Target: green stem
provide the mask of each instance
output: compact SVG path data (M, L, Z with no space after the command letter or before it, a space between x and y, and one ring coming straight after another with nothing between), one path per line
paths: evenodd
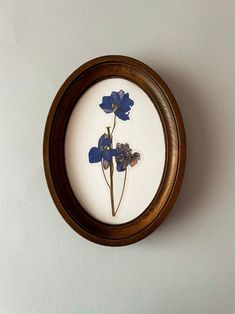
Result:
M115 210L114 197L113 180L114 167L113 163L113 159L111 159L110 164L110 192L111 206L112 212L112 216L115 216ZM112 134L110 131L110 127L107 127L108 134L111 138ZM113 132L115 125L115 121L114 124L112 131Z
M125 188L127 175L127 169L126 167L124 181L122 190L119 202L117 208L115 212L115 216L120 206L121 202L123 198Z
M116 213L115 212L114 198L113 183L113 163L111 160L110 165L110 190L111 204L112 212L112 216L115 216Z
M114 113L114 118L113 125L111 133L112 136L114 130L116 126L116 116Z

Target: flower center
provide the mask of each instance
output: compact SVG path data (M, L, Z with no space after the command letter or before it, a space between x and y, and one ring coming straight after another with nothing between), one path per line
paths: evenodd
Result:
M116 111L118 107L118 105L116 104L112 104L112 107L113 111Z

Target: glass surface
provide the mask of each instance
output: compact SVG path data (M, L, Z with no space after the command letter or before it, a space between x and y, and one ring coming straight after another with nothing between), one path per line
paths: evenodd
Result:
M138 216L146 209L156 193L161 181L164 168L165 158L165 147L164 134L159 115L151 100L143 90L133 83L127 80L119 78L109 78L102 81L94 85L85 92L79 100L72 113L68 125L65 142L65 158L67 171L71 186L78 200L90 215L103 222L111 224L118 224L130 221ZM114 150L117 143L128 143L133 152L128 151L130 162L127 168L126 181L125 180L125 171L117 171L116 156L112 158L114 167L113 178L113 187L114 205L116 210L122 194L124 181L125 185L123 196L115 216L112 216L112 209L110 189L104 178L104 173L110 185L110 164L106 162L107 170L102 170L102 162L90 163L88 154L92 146L102 150L100 151L105 157L103 146L99 148L98 141L101 135L105 133L108 134L106 127L110 127L111 133L115 116L116 105L113 106L113 112L105 113L99 105L101 104L104 96L110 96L113 91L117 92L122 91L129 93L129 97L134 103L129 112L129 120L124 120L119 117L126 117L121 115L116 111L116 125L113 132L112 145ZM140 160L134 160L133 153L136 152L140 155Z

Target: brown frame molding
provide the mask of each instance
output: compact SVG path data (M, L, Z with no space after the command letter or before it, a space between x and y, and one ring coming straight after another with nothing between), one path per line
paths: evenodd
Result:
M43 150L44 166L47 183L52 197L56 206L65 220L74 230L87 239L99 244L113 246L127 245L143 239L157 228L167 216L175 202L181 186L185 167L186 153L186 142L183 121L176 100L166 84L157 73L143 63L135 59L124 56L111 55L96 58L86 63L73 72L61 86L53 102L47 119L44 136ZM151 99L160 116L164 130L166 149L166 157L164 173L159 187L153 200L140 216L126 223L115 225L102 223L91 216L82 208L75 196L70 185L65 166L64 149L64 141L69 118L79 98L89 87L101 80L113 77L120 77L131 81L141 87Z

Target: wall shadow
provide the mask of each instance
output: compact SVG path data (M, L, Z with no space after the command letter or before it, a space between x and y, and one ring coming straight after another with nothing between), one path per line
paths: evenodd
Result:
M177 229L182 224L189 223L193 219L195 215L201 215L202 205L205 199L206 203L207 193L209 192L211 183L218 174L215 170L212 162L215 145L219 146L214 136L214 124L211 122L212 118L211 106L207 106L207 103L212 101L208 97L207 93L202 91L202 87L197 84L192 77L186 76L177 72L168 72L157 69L156 70L167 84L173 93L179 105L183 118L186 132L187 150L187 154L185 174L183 184L177 200L171 212L165 222L151 235L147 239L142 241L143 245L149 244L157 239L160 233L162 237L164 229L173 228L173 224Z

